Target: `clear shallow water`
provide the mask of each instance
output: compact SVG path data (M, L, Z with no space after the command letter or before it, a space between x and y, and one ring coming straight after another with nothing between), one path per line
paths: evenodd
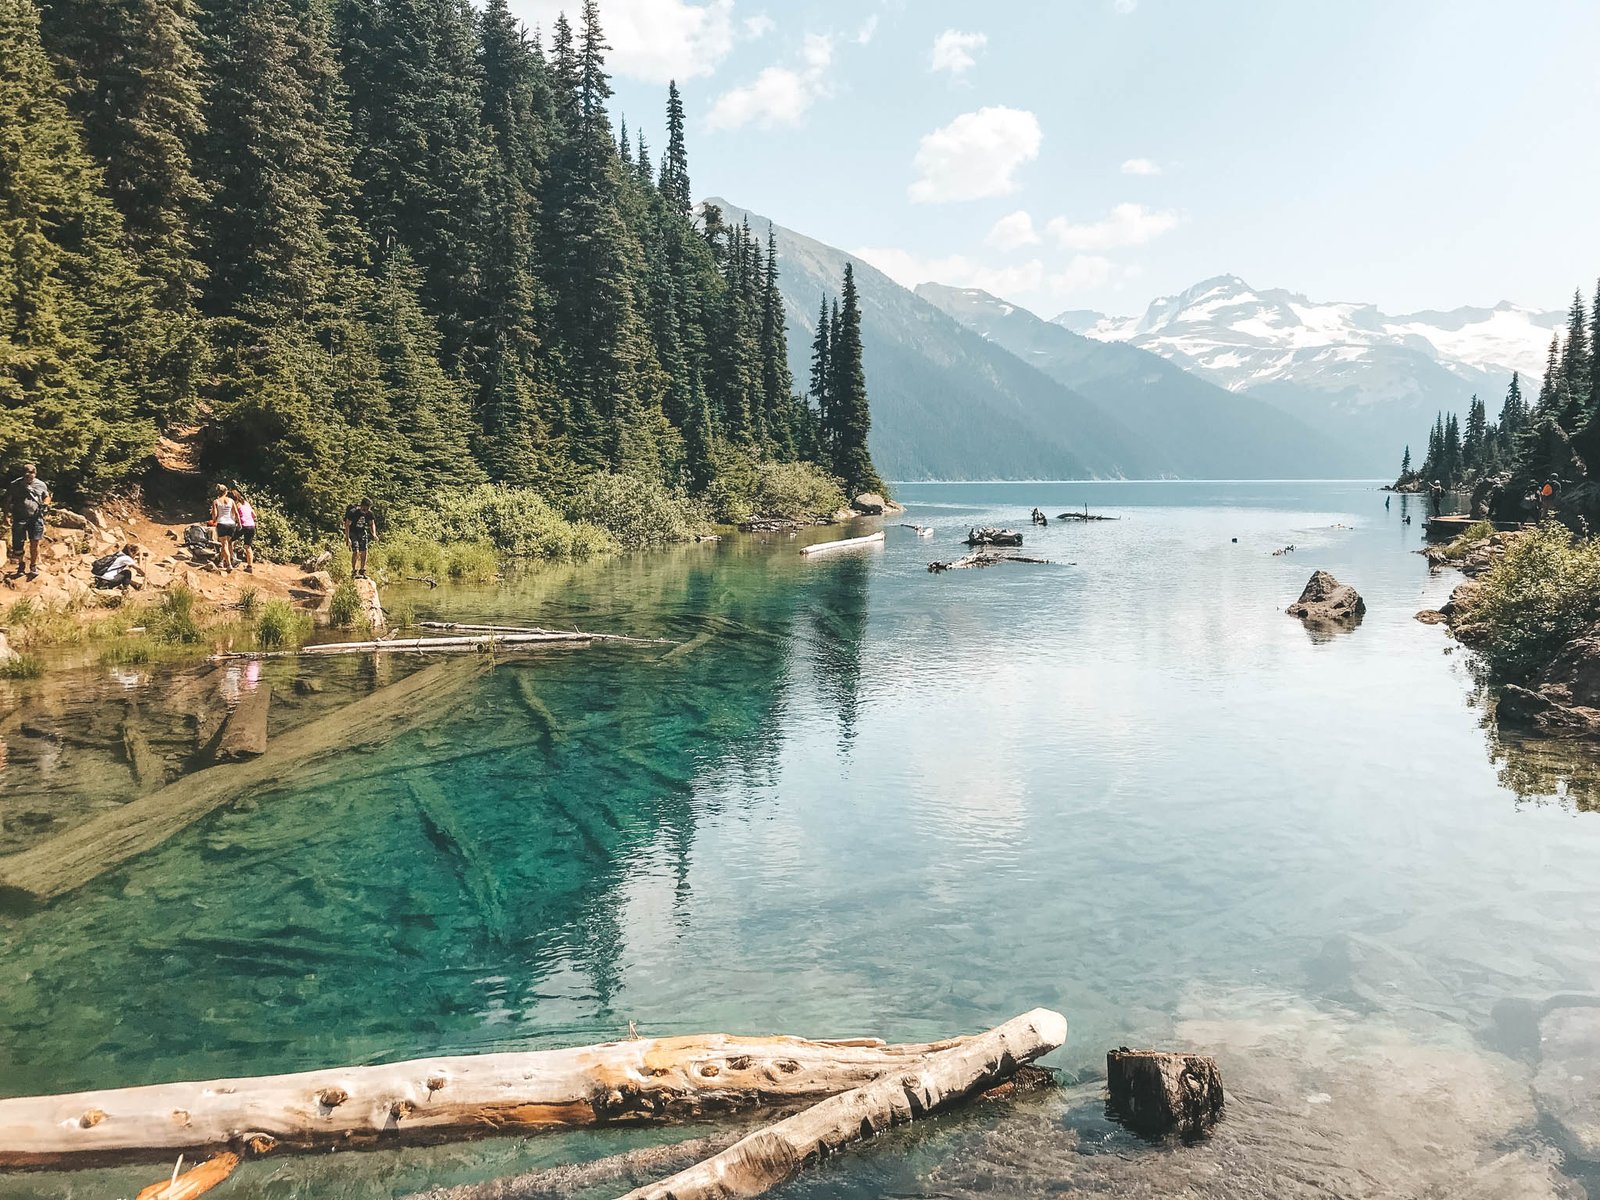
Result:
M1597 775L1591 755L1499 745L1484 728L1466 663L1412 614L1444 601L1456 577L1429 575L1399 498L1349 483L1124 484L904 485L900 495L934 539L891 526L885 548L802 561L792 538L745 539L530 575L494 592L412 596L438 616L567 624L680 640L683 653L617 646L517 658L466 686L437 718L308 781L285 780L43 912L0 917L0 1093L17 1094L612 1038L634 1020L645 1034L710 1029L919 1038L984 1027L1040 1003L1068 1013L1072 1043L1050 1061L1087 1082L1117 1044L1173 1042L1218 1050L1236 1108L1213 1143L1183 1154L1142 1150L1104 1122L1090 1086L1002 1110L977 1110L837 1160L787 1191L796 1197L996 1194L1403 1195L1466 1183L1485 1195L1562 1195L1527 1094L1528 1068L1483 1035L1498 999L1600 990L1600 816L1584 812ZM634 1145L641 1135L613 1134L250 1164L239 1177L261 1195L381 1196ZM972 524L1011 523L1085 504L1122 520L1026 529L1028 552L1072 564L927 574ZM1355 633L1316 640L1282 611L1319 566L1360 589L1369 613ZM130 1193L155 1177L148 1170L0 1177L1 1197ZM372 685L372 670L349 663L270 664L261 674L287 699L297 671L324 685L302 716ZM76 783L29 774L33 808L81 805Z

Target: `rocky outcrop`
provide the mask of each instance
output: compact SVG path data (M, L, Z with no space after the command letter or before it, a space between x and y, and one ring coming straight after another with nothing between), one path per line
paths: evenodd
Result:
M1308 625L1337 628L1352 628L1360 622L1366 610L1364 601L1354 588L1339 581L1327 571L1318 570L1312 575L1297 602L1288 607L1287 614L1305 621Z
M1554 737L1579 738L1600 738L1600 633L1592 633L1569 644L1539 676L1524 685L1512 684L1501 688L1496 710L1497 719L1502 725Z
M864 492L857 495L852 502L852 507L856 513L864 515L880 515L902 513L906 510L900 505L875 492Z

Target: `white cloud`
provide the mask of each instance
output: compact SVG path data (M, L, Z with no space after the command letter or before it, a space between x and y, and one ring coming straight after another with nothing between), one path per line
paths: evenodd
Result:
M1115 0L1114 4L1114 8L1117 13L1126 15L1132 13L1137 7L1138 0Z
M621 76L655 84L712 74L734 45L733 0L607 0L602 16L602 28L612 49L607 59L610 69ZM569 0L512 0L512 11L525 22L548 30L561 12L580 7Z
M913 164L919 174L908 190L911 201L919 203L950 202L1005 195L1017 191L1016 171L1024 164L1037 158L1042 140L1042 131L1034 113L1005 107L987 107L961 116L922 138Z
M1118 265L1103 256L1087 255L1076 255L1068 262L1063 270L1051 277L1052 290L1058 294L1067 294L1099 287L1112 281L1119 273Z
M746 18L743 23L744 35L751 40L758 40L770 34L776 28L776 23L771 16L765 13L761 13Z
M1028 245L1038 244L1041 240L1030 214L1022 209L998 220L984 240L987 245L1003 251L1012 251Z
M879 23L879 18L878 14L872 14L864 22L859 29L854 40L860 45L867 45L874 39Z
M1038 290L1045 282L1047 273L1043 263L1036 259L1004 267L991 267L962 255L939 257L924 257L913 252L891 247L864 247L853 252L860 258L874 266L905 287L913 287L924 282L936 282L955 287L976 288L1003 297Z
M965 32L949 29L938 35L934 42L931 55L931 70L936 71L945 71L958 76L975 65L976 60L973 52L982 49L987 43L987 36L980 32Z
M1134 158L1125 161L1122 165L1121 170L1124 175L1154 176L1162 174L1162 168L1152 160L1145 158Z
M1095 222L1075 224L1060 216L1051 220L1046 227L1051 238L1062 248L1085 251L1100 251L1121 247L1143 245L1181 224L1182 216L1178 212L1153 210L1139 204L1123 203L1114 207L1106 218Z
M751 82L724 93L715 100L707 117L707 125L713 129L736 129L752 123L767 127L798 124L817 99L827 93L827 71L832 64L833 49L831 36L807 35L802 52L803 66L798 69L774 66L766 68Z

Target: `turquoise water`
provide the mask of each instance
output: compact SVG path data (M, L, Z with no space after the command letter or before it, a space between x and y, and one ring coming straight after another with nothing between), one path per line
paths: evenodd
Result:
M883 548L803 560L792 537L747 538L526 575L495 591L410 594L431 616L569 625L673 639L685 648L608 646L514 657L466 685L435 717L309 781L285 780L43 911L0 916L0 1094L19 1094L585 1041L711 1029L921 1038L986 1027L1037 1004L1067 1013L1072 1042L1049 1060L1081 1085L1004 1110L982 1107L839 1158L786 1191L794 1196L1142 1194L1304 1195L1403 1195L1475 1181L1485 1194L1558 1195L1567 1186L1528 1096L1529 1064L1500 1052L1489 1029L1497 1000L1600 989L1600 817L1586 812L1599 774L1591 755L1501 743L1486 728L1465 657L1412 614L1444 601L1457 578L1428 574L1416 502L1352 483L1135 484L904 485L899 494L933 539L890 524ZM242 1195L379 1197L634 1145L641 1135L605 1134L247 1164L232 1186ZM1107 1047L1149 1042L1200 1046L1220 1054L1236 1108L1211 1145L1183 1153L1146 1149L1105 1123L1092 1087ZM264 666L289 719L311 719L376 683L372 667L345 661ZM1354 633L1315 638L1282 611L1318 567L1359 588L1369 613ZM969 524L1024 527L1028 552L1057 562L928 575L928 560L958 557ZM129 1193L156 1176L145 1170L0 1176L0 1198ZM162 681L85 673L74 703L139 693L158 705ZM81 802L74 791L13 753L38 809ZM1121 519L1031 530L1027 512L1083 506Z

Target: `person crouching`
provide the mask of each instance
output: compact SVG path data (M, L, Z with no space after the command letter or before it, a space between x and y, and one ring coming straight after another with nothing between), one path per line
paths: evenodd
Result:
M94 586L100 589L116 589L123 590L129 587L139 588L143 585L135 577L143 574L138 562L139 547L135 544L130 543L123 546L121 550L95 563Z

